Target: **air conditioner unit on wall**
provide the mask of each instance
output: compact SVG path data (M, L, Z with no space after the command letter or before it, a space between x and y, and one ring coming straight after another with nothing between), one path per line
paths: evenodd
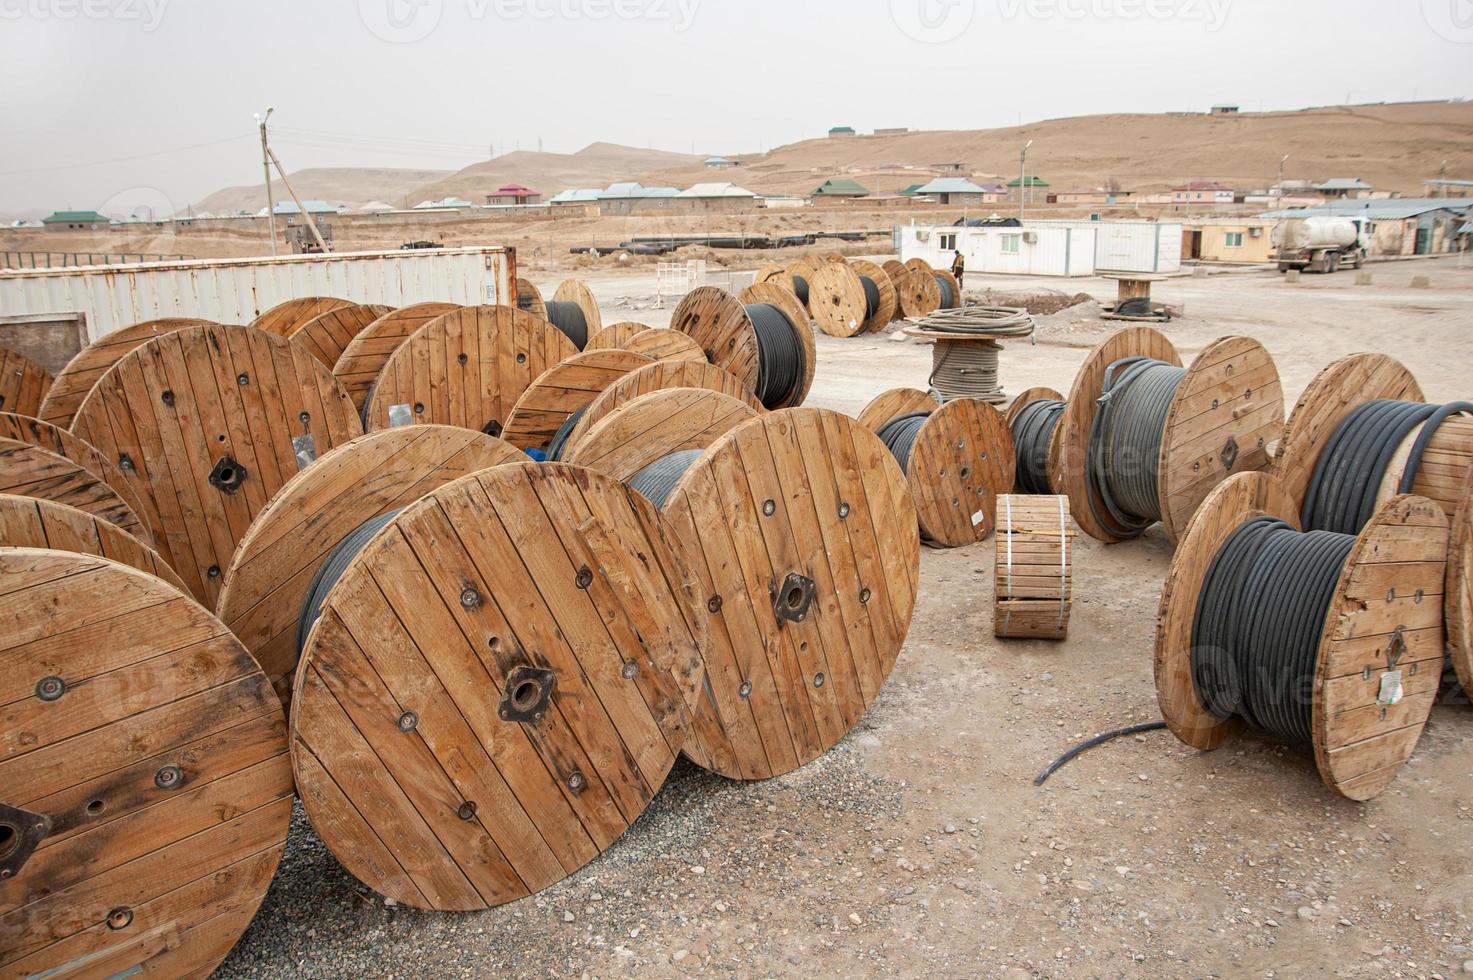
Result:
M1258 238L1262 236L1262 228L1258 227L1249 228L1249 237L1254 238Z
M927 229L917 230L916 238L919 242L928 242L931 237L931 232Z
M1030 245L1038 243L1038 236L1037 232L1031 231L1024 231L1022 238L1023 242Z

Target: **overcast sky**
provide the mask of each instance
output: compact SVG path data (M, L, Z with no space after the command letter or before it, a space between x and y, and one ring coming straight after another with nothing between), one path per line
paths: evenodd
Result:
M103 207L120 196L182 206L220 187L261 178L253 114L274 105L273 142L289 171L318 166L460 167L515 147L571 152L595 140L705 153L743 153L822 134L830 125L983 128L1045 118L1125 111L1199 110L1221 100L1249 110L1465 96L1473 89L1473 3L1468 0L0 0L0 210Z

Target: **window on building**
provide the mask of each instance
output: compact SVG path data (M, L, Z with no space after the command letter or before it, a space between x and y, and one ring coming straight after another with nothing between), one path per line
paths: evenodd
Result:
M957 235L953 233L951 234L944 234L940 235L940 248L944 251L956 250Z
M1229 248L1240 248L1243 244L1243 232L1229 232L1225 234L1225 245Z
M1020 252L1021 234L1005 234L1001 236L1001 250L1003 254L1017 254Z

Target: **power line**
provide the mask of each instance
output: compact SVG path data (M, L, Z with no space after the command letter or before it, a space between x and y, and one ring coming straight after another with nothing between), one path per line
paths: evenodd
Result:
M0 176L14 176L70 170L128 162L165 156L181 152L229 143L239 140L254 137L255 133L246 133L218 140L184 146L137 155L73 164L69 164L0 172Z

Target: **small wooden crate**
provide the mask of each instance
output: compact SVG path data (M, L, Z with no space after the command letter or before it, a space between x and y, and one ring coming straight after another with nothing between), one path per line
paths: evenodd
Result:
M1072 596L1071 554L1073 534L1067 497L1058 495L1007 495L998 497L994 605L994 633L1002 638L1066 639Z

